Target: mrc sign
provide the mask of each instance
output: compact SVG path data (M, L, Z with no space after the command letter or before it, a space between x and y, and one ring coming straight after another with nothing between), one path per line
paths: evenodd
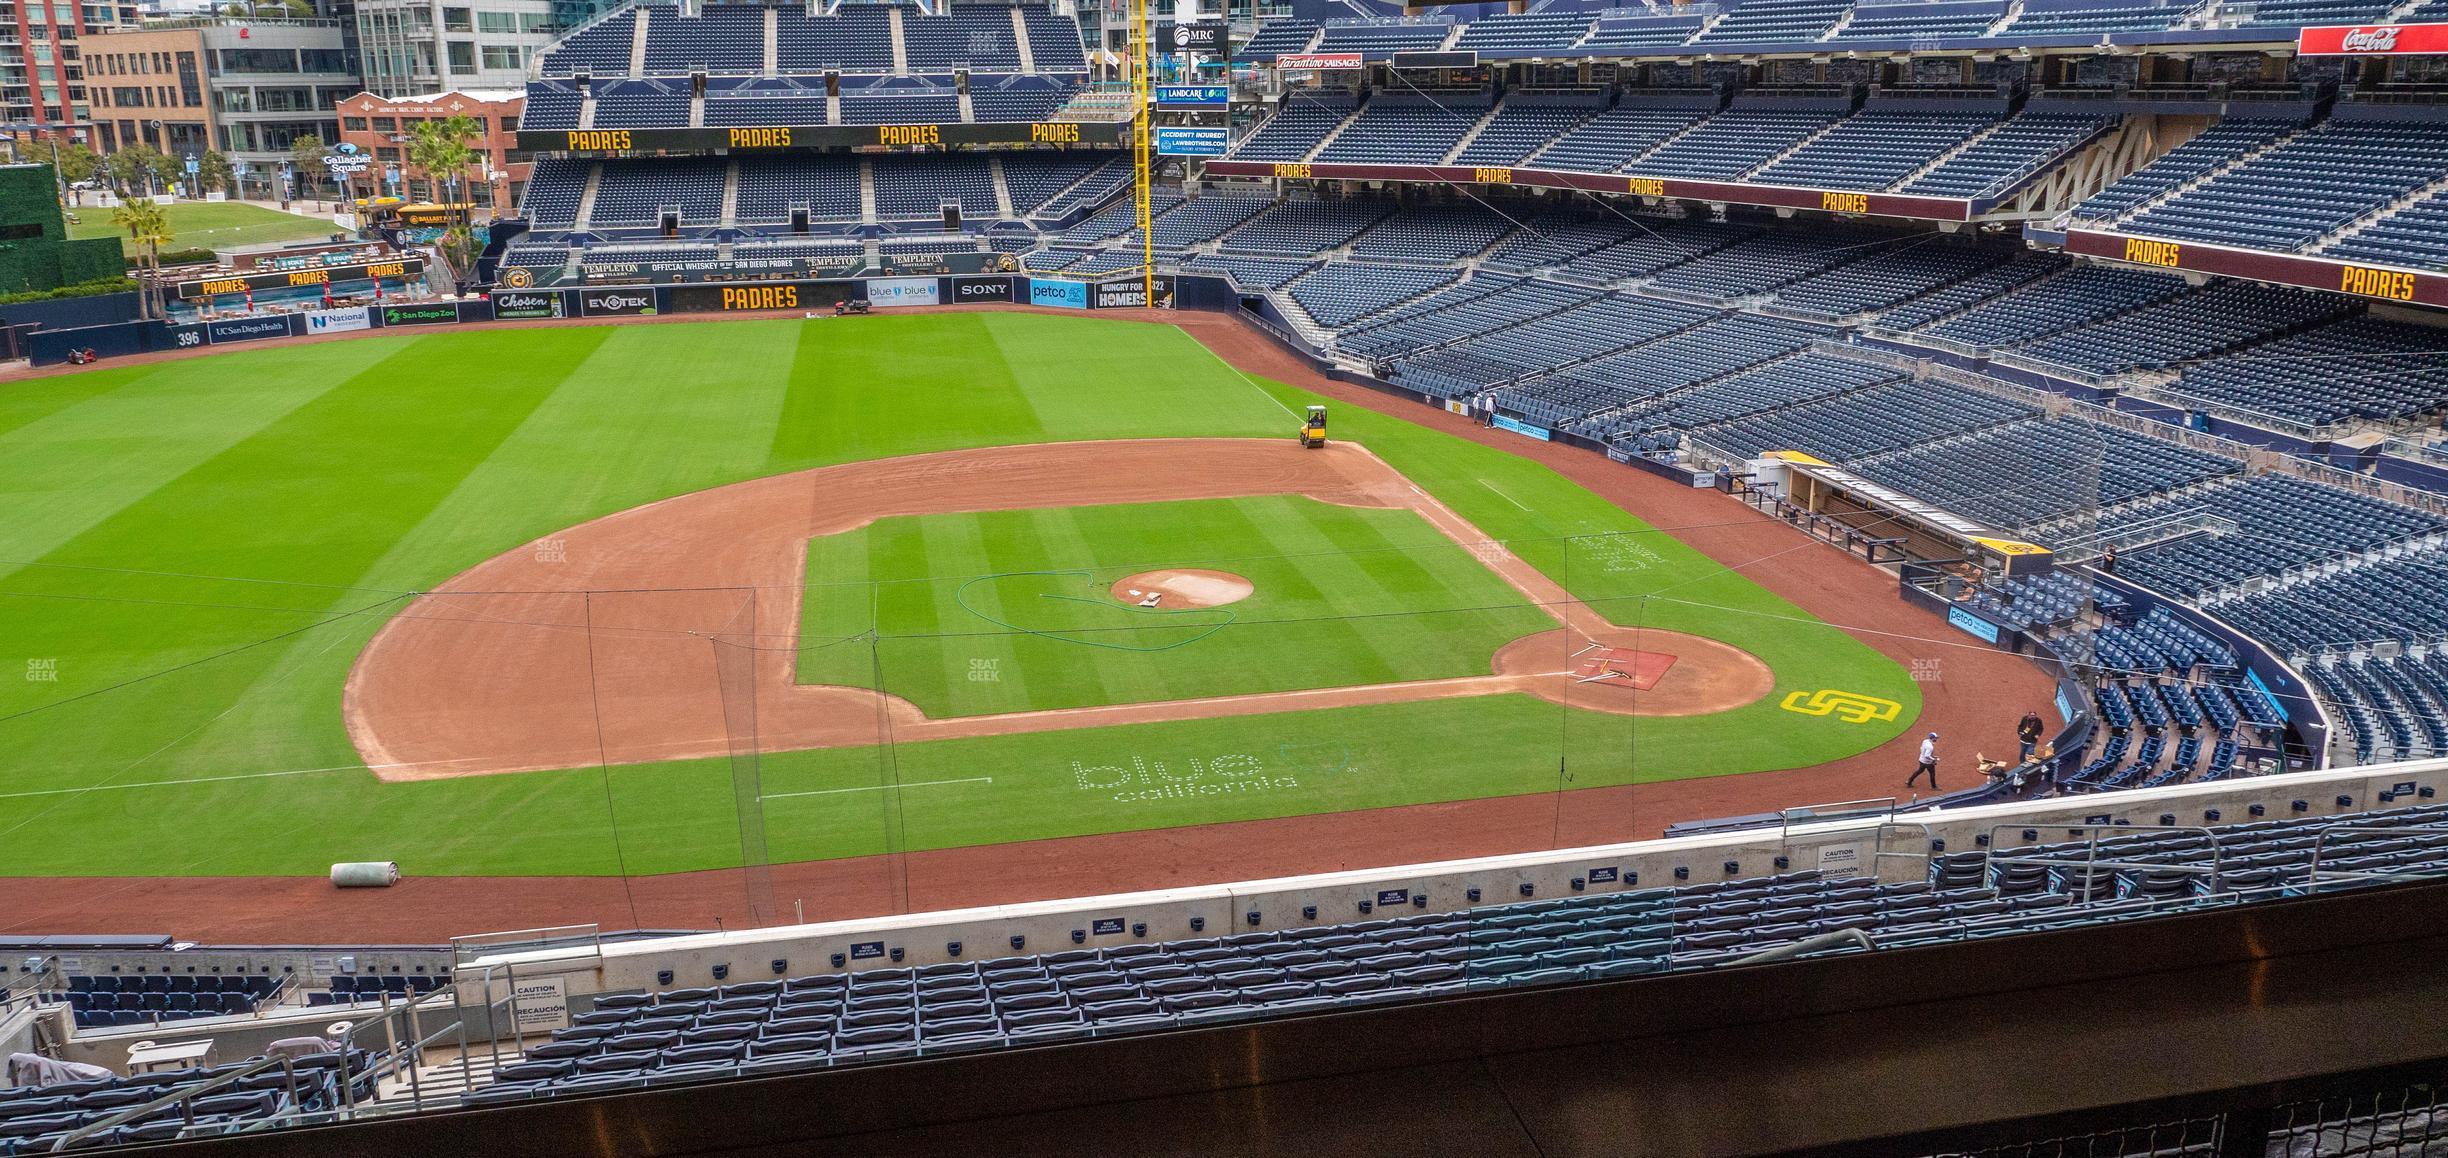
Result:
M2448 54L2448 23L2425 23L2421 24L2307 27L2299 31L2298 54L2310 56L2423 55Z

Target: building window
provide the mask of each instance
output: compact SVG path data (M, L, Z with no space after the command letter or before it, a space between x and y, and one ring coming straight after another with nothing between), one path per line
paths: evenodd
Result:
M523 51L520 47L511 45L483 45L482 50L482 59L484 68L492 70L520 70L523 66Z
M368 132L368 122L366 117L344 117L342 121L343 130L349 132Z
M445 7L443 11L443 26L445 32L474 32L471 10L466 8Z
M386 134L398 132L399 128L397 120L392 117L374 117L372 121L373 131Z
M483 11L476 13L477 31L487 34L511 34L518 32L518 21L516 13L504 12Z
M475 43L467 41L453 41L448 43L449 70L454 74L469 74L476 71Z

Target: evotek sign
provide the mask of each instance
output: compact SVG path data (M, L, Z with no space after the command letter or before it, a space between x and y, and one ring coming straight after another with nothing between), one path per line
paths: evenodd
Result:
M2448 22L2398 25L2307 27L2299 31L2298 54L2323 56L2448 54Z
M581 296L581 312L583 316L645 316L657 313L654 290L641 288L584 291Z

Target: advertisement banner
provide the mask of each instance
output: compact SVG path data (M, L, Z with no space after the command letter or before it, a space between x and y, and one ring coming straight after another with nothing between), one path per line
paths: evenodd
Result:
M1229 147L1229 129L1224 127L1180 126L1157 126L1154 131L1155 152L1163 156L1196 157L1222 157Z
M491 296L495 318L501 320L529 320L566 317L565 298L559 291L507 290L494 292Z
M2409 55L2448 54L2448 22L2422 24L2307 27L2299 31L2298 54L2310 56Z
M1498 413L1493 419L1492 425L1497 428L1506 430L1544 441L1551 440L1551 432L1546 428L1531 425Z
M941 279L945 284L941 291L952 304L964 304L1014 301L1012 278L1001 276L983 277L957 277Z
M362 306L348 308L310 311L306 313L307 333L312 334L360 331L370 329L372 324L369 308Z
M1093 288L1092 308L1101 309L1126 308L1145 308L1149 306L1144 279L1135 277L1097 283ZM1173 279L1167 275L1154 278L1157 296L1160 302L1170 298L1173 292Z
M274 316L215 321L208 323L206 328L209 341L213 344L220 344L286 337L292 335L292 315L278 315Z
M2000 642L2001 634L1998 626L1985 619L1959 608L1950 608L1947 615L1950 624L1974 636L1994 645Z
M1341 53L1284 54L1277 57L1274 63L1279 70L1333 70L1362 68L1364 54L1355 52Z
M1154 88L1154 101L1160 109L1228 108L1229 104L1229 87L1221 85L1159 85Z
M191 349L205 345L208 340L209 327L201 324L166 325L164 332L167 338L168 349Z
M657 313L655 290L639 287L623 287L607 289L590 289L581 291L581 315L588 317L619 316L651 316Z
M1033 305L1055 308L1084 310L1089 308L1088 283L1056 279L1031 277L1029 281L1029 302Z
M939 284L935 277L919 278L886 278L872 279L867 282L867 295L870 303L877 307L932 306L940 304Z
M421 258L405 257L396 260L358 263L256 273L235 273L181 281L174 284L174 296L183 300L229 295L241 295L253 290L281 288L317 287L342 282L377 278L408 280L422 275L424 264Z
M457 309L453 303L427 303L383 307L381 311L381 324L387 327L454 324L460 320Z
M700 312L743 312L828 309L849 297L854 286L846 282L775 282L728 285L693 285L675 286L665 291L667 308L674 313Z
M1179 53L1194 53L1209 56L1225 56L1229 49L1228 29L1224 20L1192 21L1175 24L1170 37L1172 51Z

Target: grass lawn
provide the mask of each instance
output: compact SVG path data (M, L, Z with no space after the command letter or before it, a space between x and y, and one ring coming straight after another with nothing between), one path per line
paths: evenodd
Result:
M192 248L214 249L274 242L324 239L341 229L327 218L318 219L239 202L198 202L181 201L163 207L175 237L163 247L165 251ZM112 223L112 209L87 205L68 210L77 220L68 228L72 239L108 236L127 238L126 232ZM122 248L133 254L132 242Z
M802 653L800 681L866 687L881 674L882 687L936 717L1192 698L1487 674L1494 651L1512 639L1556 626L1554 621L1413 512L1342 507L1296 496L1020 510L891 518L810 544L802 641L838 640L872 630L882 636L873 665L868 649L818 647ZM1158 567L1196 567L1238 573L1255 587L1248 599L1209 609L1144 609L1119 603L1108 593L1114 581Z
M1134 323L1014 314L917 314L847 320L767 320L378 336L86 372L0 386L0 712L0 874L316 874L336 860L398 858L412 874L644 873L727 866L740 856L731 762L699 761L384 785L362 767L342 727L339 693L354 655L411 593L571 524L676 494L831 463L964 447L1049 440L1185 436L1287 437L1297 393L1244 379L1176 330ZM1745 710L1675 721L1582 716L1520 696L775 755L759 762L774 857L812 858L1808 765L1868 748L1902 725L1856 726L1777 710L1785 689L1839 687L1902 700L1908 725L1920 701L1899 667L1542 467L1400 421L1343 408L1337 426L1619 623L1645 622L1728 639L1776 668L1779 692ZM1179 561L1236 553L1300 528L1287 511L1224 551L1119 521L1092 549L1039 542L1032 555L916 574L1031 570L1048 558ZM1113 675L1078 659L1078 646L1042 640L1063 678L1002 694L1084 695ZM1394 633L1371 641L1396 657L1278 655L1301 664L1447 663ZM1218 791L1161 790L1196 764ZM1435 583L1494 582L1438 562ZM790 796L880 783L913 785L901 791ZM1273 675L1227 671L1164 678L1228 681ZM1432 532L1396 520L1369 529L1394 537ZM1261 585L1293 596L1298 567ZM932 592L892 614L929 615ZM875 574L913 573L886 552Z

